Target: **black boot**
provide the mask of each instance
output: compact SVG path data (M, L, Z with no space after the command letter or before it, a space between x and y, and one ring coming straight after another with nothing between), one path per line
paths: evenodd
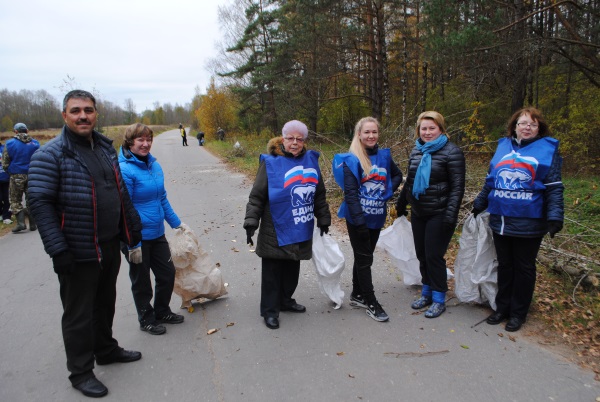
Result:
M27 228L25 224L25 212L26 211L22 210L20 212L16 214L17 225L12 230L13 233L17 233L21 231L26 230Z
M29 211L28 215L29 221L29 229L30 231L34 231L37 230L37 226L35 221L31 213Z

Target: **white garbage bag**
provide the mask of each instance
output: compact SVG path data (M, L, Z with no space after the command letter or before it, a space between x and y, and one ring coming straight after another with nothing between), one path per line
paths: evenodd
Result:
M169 244L173 261L176 268L175 279L174 292L182 298L181 308L188 308L192 306L191 301L200 298L215 299L228 293L227 292L226 285L223 280L221 270L211 260L209 256L202 248L196 234L191 229L187 228L176 230L174 236L169 239Z
M316 226L313 233L312 260L316 270L319 287L322 293L330 298L335 304L334 309L339 309L342 304L344 296L344 292L341 288L341 276L345 266L345 258L338 244L330 235L326 234L320 237L320 229Z
M400 218L396 219L392 225L381 232L377 246L386 252L402 274L403 281L405 285L420 285L422 280L419 268L419 262L416 255L411 224L405 216L401 216Z
M484 212L475 217L471 214L465 220L459 242L460 248L455 261L455 293L460 302L489 303L494 311L496 308L495 299L497 292L497 261L492 232L488 225L489 219L489 212Z

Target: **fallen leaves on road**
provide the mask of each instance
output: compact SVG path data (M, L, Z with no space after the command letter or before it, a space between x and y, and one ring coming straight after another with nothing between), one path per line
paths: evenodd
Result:
M461 348L465 349L469 349L470 348L466 345L461 345L460 344Z
M342 352L337 352L336 354L339 356L343 356L345 354L342 350Z
M348 377L351 378L355 378L355 376L351 374L348 374Z
M513 341L511 342L516 342L516 338L510 335L508 335L509 340Z
M211 335L219 331L219 329L217 328L212 328L214 329L210 329L207 331L207 335Z
M226 326L226 327L230 327L236 324L233 322L229 322L231 323L227 323Z

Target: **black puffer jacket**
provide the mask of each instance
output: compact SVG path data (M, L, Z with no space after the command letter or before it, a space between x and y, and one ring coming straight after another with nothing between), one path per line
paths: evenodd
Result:
M96 199L94 193L96 189L87 167L76 151L75 146L69 138L64 127L62 133L39 149L32 157L29 173L28 193L30 210L36 221L46 252L52 257L64 251L70 251L78 262L97 261L101 260L101 253L98 245ZM113 141L94 131L94 143L101 148L107 159L111 161L120 192L121 208L121 240L133 247L141 240L141 220L131 201L121 175L116 152L112 146Z
M312 258L312 239L299 243L279 247L269 205L268 190L268 179L266 169L266 162L261 162L255 181L250 194L243 227L248 228L256 228L260 226L257 241L256 254L262 258L298 260L307 260ZM318 226L331 226L331 217L328 204L326 200L326 191L322 177L320 177L316 189L314 203L314 216L316 217ZM293 158L293 155L284 151L282 136L270 140L267 147L267 151L271 156ZM300 155L306 153L306 144Z
M415 176L423 154L415 147L410 154L407 177L397 202L397 211L403 211L409 203L412 212L418 216L426 216L438 214L444 214L443 222L449 224L456 225L461 204L465 189L465 160L463 152L453 142L448 142L443 148L431 154L431 173L428 187L425 193L420 195L418 200L413 196L412 192Z

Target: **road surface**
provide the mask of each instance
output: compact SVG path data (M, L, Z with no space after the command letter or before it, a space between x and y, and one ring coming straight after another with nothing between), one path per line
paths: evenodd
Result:
M302 262L300 284L294 297L308 308L305 314L281 313L279 330L268 329L259 315L260 260L246 244L242 223L251 181L234 172L190 139L188 147L182 147L178 129L157 136L152 151L164 168L169 200L177 213L196 233L214 261L219 263L230 293L221 299L196 305L195 313L179 310L180 298L174 294L170 307L186 316L184 324L167 326L168 333L159 337L140 331L130 289L127 265L123 262L119 278L114 332L122 347L141 351L144 357L138 362L95 367L96 376L110 389L105 401L450 401L595 401L600 395L600 384L593 379L593 375L545 349L521 331L508 336L502 326L476 325L491 312L486 308L449 302L448 311L437 319L427 319L409 307L420 291L403 285L393 267L381 252L377 250L373 272L376 294L391 318L387 323L377 323L366 315L364 309L350 307L347 303L351 284L351 255L347 236L331 229L348 258L341 282L347 298L339 311L320 293L311 261ZM61 309L57 279L37 233L29 231L0 237L1 268L0 273L0 401L71 401L88 400L69 385L60 326ZM208 336L209 329L220 329Z

